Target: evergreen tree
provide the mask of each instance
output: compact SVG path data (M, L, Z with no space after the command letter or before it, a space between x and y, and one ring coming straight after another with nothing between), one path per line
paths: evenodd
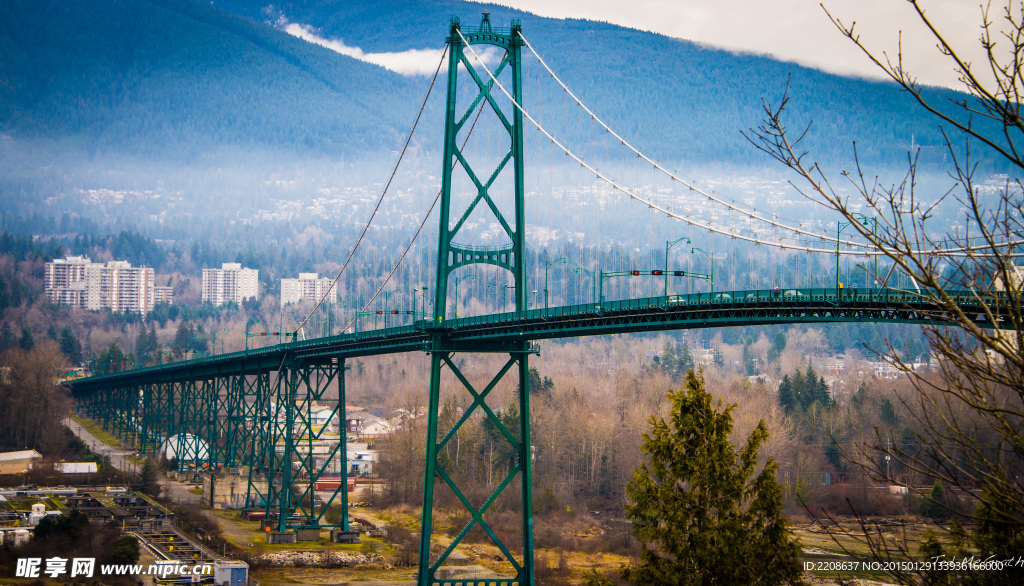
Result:
M823 378L816 373L809 363L805 376L807 387L806 401L803 407L806 411L814 402L818 402L822 407L829 407L833 404L832 399L828 392L828 387Z
M834 438L830 438L825 441L827 442L823 451L828 461L837 472L845 472L847 468L846 464L843 460L841 451Z
M173 349L178 352L182 352L192 349L190 343L194 335L192 329L185 319L179 321L175 336L173 343Z
M922 504L922 515L938 521L945 520L948 516L945 493L944 487L940 481L936 481L931 489L927 498Z
M114 342L109 347L101 352L96 359L97 368L103 375L128 369L132 361L130 355L123 352Z
M639 563L624 570L624 577L636 584L775 584L800 582L799 547L787 527L782 508L782 493L775 476L778 465L771 457L757 476L758 450L769 435L762 420L739 452L729 442L734 404L722 410L720 401L715 407L701 377L689 371L685 390L668 392L673 408L669 421L652 415L650 432L644 435L643 449L647 458L626 487L630 502L625 509L643 549Z
M744 344L742 350L742 358L746 374L749 376L756 374L756 360L752 353L750 340L748 339Z
M684 341L681 345L677 346L677 374L685 373L695 368L695 361L688 343Z
M31 330L28 325L24 326L23 325L21 337L19 340L19 347L23 350L27 351L33 349L35 345L34 338Z
M151 358L156 356L158 354L159 344L155 328L155 324L151 322L149 331L147 335L147 344L150 350L153 354Z
M5 351L15 345L15 337L9 324L5 322L0 328L0 352Z
M883 422L891 426L895 425L898 420L892 401L887 397L883 402L880 409L880 416Z
M674 375L676 372L677 361L676 356L676 351L674 345L670 342L666 341L662 353L659 358L658 362L662 371L670 375Z
M135 353L140 363L145 364L149 361L150 355L150 349L149 349L147 332L145 328L141 328L136 339L135 349Z
M135 564L138 560L140 556L140 550L138 540L130 535L125 535L113 541L111 545L111 553L107 559L110 563L124 565Z
M813 367L809 366L804 372L797 370L791 375L785 375L778 389L779 404L784 407L787 413L796 410L802 412L807 411L815 402L825 409L835 404L828 391L828 387L823 378L816 373Z
M0 277L0 313L5 309L11 305L11 298L8 290L7 283Z
M65 326L62 330L59 339L59 346L61 350L68 358L72 364L80 364L82 360L82 350L81 345L75 336L73 331L70 326Z
M780 404L788 414L792 411L796 403L796 401L789 375L784 375L783 379L778 389L778 399Z
M152 459L148 458L144 462L143 467L141 471L139 484L134 488L142 493L155 498L159 496L161 489L159 482L159 469L156 463Z

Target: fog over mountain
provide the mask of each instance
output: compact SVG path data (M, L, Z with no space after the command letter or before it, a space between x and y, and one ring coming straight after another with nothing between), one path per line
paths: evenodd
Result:
M297 221L282 201L299 201L328 210L349 202L348 214L357 216L386 178L437 65L452 14L474 27L486 6L496 27L521 18L525 35L569 85L613 127L662 161L700 176L771 167L739 133L760 122L762 97L777 101L788 81L794 128L814 122L805 146L828 164L848 164L854 139L863 162L900 165L910 147L922 147L923 160L942 160L941 135L933 120L891 84L839 77L758 56L744 55L599 22L547 19L501 7L454 1L293 1L270 5L236 0L154 0L39 3L11 0L0 11L0 178L0 211L7 212L4 229L30 229L13 218L83 216L110 227L141 226L158 238L186 238L192 231L264 221ZM436 192L444 86L438 83L400 176L412 201L422 202ZM531 55L525 62L526 105L537 118L571 138L581 119ZM578 147L595 161L617 161L622 155L592 135L577 137ZM550 159L532 127L528 133L535 166ZM416 224L414 214L393 225ZM358 224L335 214L335 222Z

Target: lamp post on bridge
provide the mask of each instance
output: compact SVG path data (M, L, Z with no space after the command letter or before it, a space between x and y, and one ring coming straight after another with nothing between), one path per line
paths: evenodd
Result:
M250 334L249 331L250 326L260 324L260 320L251 321L247 320L245 332L245 350L248 351L249 349L249 343L248 341L250 337L259 336L262 334Z
M685 240L687 244L693 244L688 237L682 237L670 242L666 241L665 263L664 276L664 295L667 299L668 295L669 269L669 252L672 247Z
M567 259L561 256L560 258L550 261L545 264L545 286L544 290L545 296L545 309L548 309L549 305L549 299L548 278L549 270L550 266L559 262L560 260L563 264L567 264Z
M404 293L402 290L396 290L394 291L385 292L384 301L384 328L387 329L388 309L388 301L392 294Z
M413 317L415 321L417 311L416 313L417 305L416 297L419 293L422 288L422 296L425 302L427 287L417 288L419 287L413 287L412 290L413 300L412 298ZM423 315L426 316L425 311L425 305L424 308Z
M460 315L458 309L459 298L458 291L459 283L464 280L475 280L475 275L469 275L461 277L457 277L454 282L455 300L455 316L457 319Z
M575 274L579 274L581 271L591 277L593 285L593 303L597 303L598 291L598 284L597 280L596 271L589 270L580 266L575 269Z
M842 230L857 223L864 225L866 228L870 223L873 232L877 231L877 221L876 219L857 212L853 212L848 214L858 222L837 222L836 255L836 291L837 299L841 299L840 282L840 235ZM875 256L876 266L876 279L877 277L877 255Z
M710 276L709 280L710 286L710 293L713 297L714 291L714 255L700 248L694 247L691 250L691 254L698 252L702 253L710 259Z

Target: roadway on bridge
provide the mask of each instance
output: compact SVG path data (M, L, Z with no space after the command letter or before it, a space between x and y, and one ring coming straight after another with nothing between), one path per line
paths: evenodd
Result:
M70 381L74 394L102 391L112 386L176 381L276 371L289 359L319 364L336 359L414 351L508 351L510 343L523 343L523 350L533 351L535 340L596 335L734 326L838 322L880 322L943 325L948 311L917 292L894 289L853 289L836 293L836 289L789 289L729 291L610 301L436 321L420 320L411 325L306 340ZM992 326L983 317L987 307L998 314L998 299L981 300L973 293L952 291L953 300L983 326Z

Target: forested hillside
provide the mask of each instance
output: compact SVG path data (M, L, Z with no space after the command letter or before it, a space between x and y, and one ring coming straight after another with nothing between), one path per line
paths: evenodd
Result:
M156 0L47 3L45 10L38 3L17 0L0 7L0 110L0 130L11 138L64 140L85 153L126 152L158 159L188 161L224 147L261 148L310 151L335 155L389 147L398 128L405 126L410 104L401 98L412 82L386 70L312 46L288 35L191 0Z
M301 41L273 27L281 18L315 27L321 36L340 39L369 53L443 47L449 16L460 15L467 26L475 25L484 6L491 10L496 27L520 17L528 39L584 99L621 131L664 160L721 161L746 165L764 163L739 133L760 121L761 97L778 98L790 75L795 123L816 123L807 146L826 159L847 160L855 138L864 161L900 161L911 143L928 148L940 145L938 127L892 85L839 77L753 55L741 55L663 36L591 21L546 19L501 7L446 0L341 2L313 0L272 4L222 0L210 5L189 0L141 0L134 2L51 3L43 10L35 2L12 0L0 8L0 129L7 138L55 140L88 156L112 152L191 162L227 149L240 148L239 158L266 149L316 156L359 157L392 150L408 126L427 81L421 76L406 77ZM532 58L527 60L527 103L548 122L570 116L569 108L555 100L545 73ZM427 118L436 127L439 106Z

